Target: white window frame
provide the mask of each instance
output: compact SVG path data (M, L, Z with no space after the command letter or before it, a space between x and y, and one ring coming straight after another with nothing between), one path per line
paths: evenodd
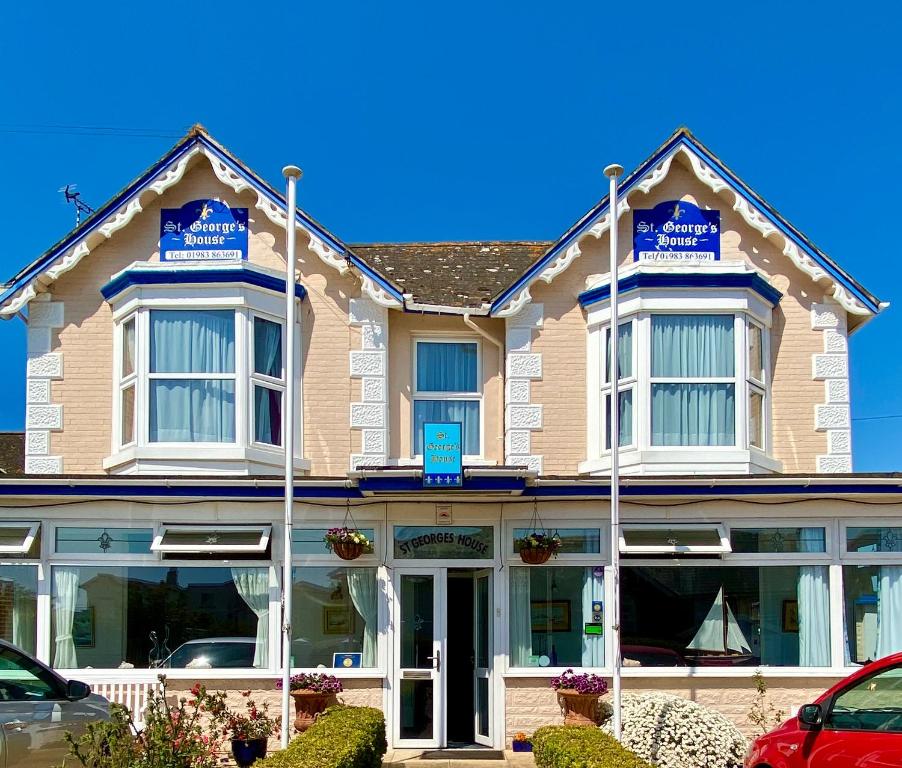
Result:
M755 565L780 564L790 559L796 564L819 564L828 565L833 562L835 549L834 526L830 520L793 519L761 519L761 520L724 523L728 540L733 530L754 529L767 529L822 528L825 533L825 551L810 553L803 552L769 553L760 553L730 552L723 555L724 561Z
M700 554L719 555L725 555L731 552L731 546L728 532L725 525L721 523L699 522L701 523L623 523L620 528L619 535L619 549L622 554L646 554L651 555L670 554L674 555L685 554L696 555ZM627 545L625 534L629 531L662 531L703 530L708 528L720 537L720 545L666 545L662 546L652 545Z
M371 520L362 518L355 522L360 530L372 529L374 533L373 553L364 553L352 562L342 560L333 552L329 551L323 542L322 552L314 554L292 554L292 566L335 566L339 567L374 566L380 565L383 560L384 534L383 520ZM326 530L337 527L341 527L341 523L334 520L330 521L312 521L306 520L302 523L295 523L291 530Z
M280 444L263 443L256 440L256 409L255 392L257 387L279 392L281 405L280 413L285 409L286 371L285 320L277 317L265 314L258 311L251 311L249 315L248 330L248 365L249 379L248 406L247 410L249 421L247 428L250 443L261 448L270 450L274 448L282 449L284 444L284 434ZM277 379L262 373L257 372L255 366L255 324L258 319L269 321L279 326L281 335L281 376Z
M596 553L559 553L556 557L552 556L546 563L529 567L543 567L557 565L608 565L610 561L610 525L599 524L597 517L593 519L581 519L575 518L542 520L542 527L550 534L559 529L598 529L600 537L600 551ZM523 528L530 529L533 525L532 517L521 517L517 518L506 518L504 522L504 541L501 554L503 559L510 565L524 564L514 546L514 530Z
M162 554L199 554L230 553L234 554L245 553L265 553L269 545L272 533L272 525L197 525L161 524L156 531L151 547L152 552ZM192 533L208 533L212 534L223 533L258 533L260 537L257 543L252 545L219 544L193 545L169 544L164 543L164 539L167 534Z
M41 526L41 522L25 521L20 522L8 521L0 522L0 528L5 529L16 529L27 528L27 532L20 545L0 545L0 558L4 554L17 554L24 555L28 553L31 549L37 536Z
M902 564L902 549L895 552L860 552L848 550L848 528L902 528L902 518L869 518L860 520L849 519L840 521L840 544L839 549L840 559L843 564L868 565L878 565Z
M619 408L619 396L626 391L632 391L631 440L621 446L621 450L635 448L637 441L637 406L639 402L639 386L637 350L638 344L636 323L634 317L629 317L618 322L618 326L630 326L631 362L631 375L618 379L617 386ZM609 427L608 422L608 410L604 405L606 398L610 397L612 388L611 377L608 370L607 349L608 338L610 334L610 323L601 329L601 352L600 356L601 364L599 406L601 428L600 439L601 453L609 456L611 452L608 442Z
M117 372L118 384L117 396L118 412L114 429L115 438L118 444L124 447L135 445L138 440L138 432L139 410L138 406L139 388L139 333L137 313L132 313L120 322L115 335L114 350L114 359L118 368ZM122 406L124 393L129 388L133 389L132 439L126 442L123 419L124 413ZM134 363L130 374L124 373L124 366L126 355L125 334L129 322L134 330Z
M411 429L411 454L413 458L422 461L422 453L415 453L416 437L415 403L419 400L475 401L479 403L479 428L480 450L478 454L463 454L463 461L481 461L485 455L485 406L483 372L482 344L478 337L470 336L415 335L411 340L412 348L411 392L412 392L410 417ZM417 376L418 343L443 343L472 344L476 346L477 363L476 376L477 392L436 392L418 389Z
M769 399L768 394L770 390L769 382L770 376L769 351L769 334L762 324L749 317L744 325L745 334L746 364L746 389L745 399L746 407L747 439L750 450L768 451L769 447L770 424L769 413ZM758 437L761 445L755 445L751 431L751 399L753 394L761 397L761 433ZM762 359L762 377L756 376L752 369L751 360L751 337L754 328L760 335L760 352Z

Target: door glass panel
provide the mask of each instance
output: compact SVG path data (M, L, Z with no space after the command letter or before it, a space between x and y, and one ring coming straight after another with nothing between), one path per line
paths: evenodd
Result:
M400 683L401 718L400 729L400 739L418 739L431 740L433 736L433 683L431 679L416 680L402 679Z
M476 577L476 667L488 668L489 643L488 586L488 577Z
M477 678L476 695L477 700L476 704L477 712L477 731L478 735L486 737L489 735L489 680L486 676Z
M401 631L400 647L401 669L432 669L432 664L434 634L433 617L434 593L434 577L430 575L404 574L400 579Z

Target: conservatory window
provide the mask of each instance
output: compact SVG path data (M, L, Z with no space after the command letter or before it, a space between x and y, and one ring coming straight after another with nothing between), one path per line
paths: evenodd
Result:
M271 526L205 526L169 525L162 528L155 538L151 546L152 551L167 554L242 553L265 553L269 545L271 534Z
M732 552L736 554L779 554L783 553L794 554L826 554L826 530L822 527L744 528L731 528L730 537Z
M414 343L414 374L413 441L415 455L423 455L423 425L428 422L460 422L462 426L463 453L468 456L481 456L481 413L482 397L479 343L475 341L433 340L426 341L419 340Z
M630 525L621 525L619 548L625 554L719 554L731 552L730 542L723 525L662 524Z
M38 534L41 524L37 522L1 522L0 527L0 554L7 556L11 555L39 557L39 547Z
M0 638L12 643L28 653L36 654L37 599L38 565L22 565L0 565Z
M256 442L278 446L282 445L282 403L285 386L282 335L282 324L254 315L253 322L253 366L252 370L254 438Z
M65 527L55 528L55 552L59 554L88 554L102 556L131 555L151 554L151 547L154 537L153 528L81 527Z

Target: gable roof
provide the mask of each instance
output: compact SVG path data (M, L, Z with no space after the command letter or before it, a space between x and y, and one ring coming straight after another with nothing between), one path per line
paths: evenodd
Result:
M0 317L11 317L21 310L45 285L73 267L95 247L127 224L142 208L141 198L153 193L158 196L181 180L191 159L197 155L203 155L208 159L217 178L238 193L247 190L256 191L258 198L256 207L275 223L284 228L287 220L287 205L283 195L258 176L208 134L202 126L196 125L156 162L100 207L87 219L39 257L21 270L4 285L0 294ZM310 236L310 247L324 262L343 273L352 267L361 273L364 291L384 306L400 306L403 300L400 290L349 250L341 241L305 212L297 209L297 226Z
M782 239L783 251L801 270L807 273L816 281L826 280L833 284L833 297L851 314L873 316L887 306L866 289L787 221L769 204L730 170L686 128L680 128L646 160L619 183L617 220L629 209L628 198L632 191L647 192L666 177L673 159L681 152L686 154L692 170L700 181L710 187L716 194L728 190L734 197L733 209L739 212L748 224L759 231L765 239L774 234ZM580 255L578 241L590 234L598 238L610 225L609 200L607 195L561 236L550 249L492 302L491 315L512 316L530 301L529 286L539 277L549 283Z

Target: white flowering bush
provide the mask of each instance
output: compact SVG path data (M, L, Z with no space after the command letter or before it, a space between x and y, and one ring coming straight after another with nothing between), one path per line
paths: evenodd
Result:
M622 744L641 758L650 762L659 768L738 768L742 766L747 744L746 739L734 724L724 716L689 700L665 693L644 693L640 694L624 694L622 701ZM611 709L604 706L602 729L612 733Z

